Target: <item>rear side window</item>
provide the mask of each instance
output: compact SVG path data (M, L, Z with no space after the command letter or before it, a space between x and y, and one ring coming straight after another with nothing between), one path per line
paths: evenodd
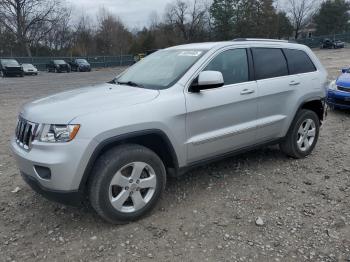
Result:
M316 71L316 67L315 66L309 57L304 51L298 50L288 49L284 49L284 50L288 63L290 74L296 74L312 72Z
M281 49L273 48L252 48L253 57L254 61L255 74L256 80L258 80L277 77L284 76L288 75L288 71L287 62L283 53Z

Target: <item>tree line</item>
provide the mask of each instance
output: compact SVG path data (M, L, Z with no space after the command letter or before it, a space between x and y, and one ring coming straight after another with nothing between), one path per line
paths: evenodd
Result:
M331 34L347 32L349 28L350 14L349 16L350 5L347 0L287 0L283 3L271 0L213 0L207 2L203 0L177 0L167 5L161 17L155 12L150 15L149 24L141 29L128 29L118 16L104 9L99 10L96 20L84 14L76 20L72 21L72 11L63 0L0 0L0 56L51 56L55 55L78 56L134 54L184 43L208 41L220 41L248 37L271 38L299 38L303 28L312 22L317 26L316 35Z

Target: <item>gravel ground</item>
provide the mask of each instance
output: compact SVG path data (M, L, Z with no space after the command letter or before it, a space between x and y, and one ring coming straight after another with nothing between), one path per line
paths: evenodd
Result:
M299 160L290 159L281 154L277 147L268 147L196 169L183 178L170 180L163 198L152 214L137 222L121 226L113 226L104 222L92 212L84 208L67 207L48 201L37 195L22 181L8 147L9 139L13 132L17 115L20 105L30 100L68 89L109 80L123 68L96 71L88 73L54 74L43 73L37 77L13 78L0 79L0 261L209 261L350 261L350 111L331 111L322 129L318 144L312 155L305 159ZM350 63L350 49L338 50L315 50L328 70L331 76L336 77L338 70Z

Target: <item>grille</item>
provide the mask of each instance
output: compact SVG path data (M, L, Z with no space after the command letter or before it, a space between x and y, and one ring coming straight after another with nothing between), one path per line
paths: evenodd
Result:
M26 120L20 117L17 124L16 131L16 140L17 144L26 150L30 150L32 141L35 136L36 135L38 130L39 124L33 123Z
M337 86L338 90L346 92L350 92L350 88L347 88L339 86L338 87Z

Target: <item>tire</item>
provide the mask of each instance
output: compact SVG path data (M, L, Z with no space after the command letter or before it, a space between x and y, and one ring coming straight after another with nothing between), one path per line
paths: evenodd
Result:
M283 142L280 143L280 147L283 152L287 155L294 158L298 159L303 158L309 155L313 150L317 142L319 134L320 125L320 121L316 113L310 110L302 109L297 114L291 125L287 134Z
M0 70L0 77L4 78L5 76L5 72L4 74L3 70Z
M143 216L152 210L156 204L165 188L166 182L166 173L164 165L160 158L152 151L142 146L129 144L113 148L105 153L97 160L88 183L89 198L91 205L98 214L105 220L114 224L121 224L136 220ZM135 170L142 170L141 177L136 175L132 176L131 173ZM145 182L149 184L152 180L152 187L140 189L141 185L146 186ZM122 198L121 202L116 200ZM135 174L141 173L136 171ZM125 175L117 175L122 173ZM142 201L138 201L141 197ZM113 207L112 202L115 203Z

